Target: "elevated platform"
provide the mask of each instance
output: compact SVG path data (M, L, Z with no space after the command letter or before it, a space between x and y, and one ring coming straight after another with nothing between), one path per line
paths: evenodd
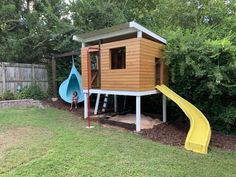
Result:
M139 91L130 91L112 90L93 89L90 89L89 92L91 94L97 94L97 99L94 111L94 114L97 114L98 106L101 94L108 95L114 95L114 110L116 110L117 104L117 100L116 96L135 96L136 98L136 130L138 133L141 129L140 123L141 121L141 97L151 95L157 94L161 93L157 90ZM87 89L83 89L84 99L84 118L86 119L88 116L88 95L88 91ZM167 118L166 117L166 97L167 96L163 95L163 99L162 103L163 103L162 107L163 115L163 122L166 122Z
M155 90L141 91L126 91L114 90L110 90L94 89L90 89L90 93L93 94L103 94L114 95L129 96L144 96L151 95L155 94L160 93L160 92L154 89ZM86 94L88 93L88 90L87 89L83 89L83 93Z

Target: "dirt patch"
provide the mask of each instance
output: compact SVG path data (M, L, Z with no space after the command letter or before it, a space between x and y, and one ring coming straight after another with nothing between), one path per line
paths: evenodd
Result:
M13 127L10 129L6 130L0 134L0 175L5 173L15 168L20 165L27 163L34 159L36 159L41 157L47 153L51 143L50 139L54 136L53 132L52 132L45 128L34 127L28 126L24 126L26 127Z
M0 134L0 154L1 154L5 151L8 149L25 146L30 143L33 143L42 139L42 140L51 138L53 135L54 134L50 131L44 128L32 127L29 126L25 127L19 127L10 129L5 131Z
M74 109L70 110L70 104L66 103L61 100L59 100L54 102L52 101L48 101L43 104L45 104L49 105L49 106L57 108L57 109L70 111L72 113L81 117L83 117L83 107L81 103L77 105L79 106L78 107L77 109L73 108Z

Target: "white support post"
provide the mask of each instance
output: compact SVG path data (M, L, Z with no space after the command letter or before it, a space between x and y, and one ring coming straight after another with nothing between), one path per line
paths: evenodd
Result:
M162 98L162 102L163 112L162 110L163 116L163 122L166 122L167 120L166 106L166 97L163 93Z
M116 114L117 110L117 95L114 95L114 111Z
M88 110L87 99L87 95L89 94L85 93L84 94L84 119L87 119L88 115Z
M138 31L137 34L137 38L142 38L142 31Z
M139 132L140 132L141 128L140 128L141 114L141 96L136 96L136 131Z
M82 47L83 49L86 45L85 42L82 42Z
M100 98L100 94L98 93L97 95L95 107L94 111L94 115L97 115L99 104Z

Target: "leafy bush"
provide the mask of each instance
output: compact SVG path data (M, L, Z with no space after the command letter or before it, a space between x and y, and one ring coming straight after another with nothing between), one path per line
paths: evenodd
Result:
M33 84L27 87L25 87L18 93L17 94L17 98L20 99L34 99L41 100L46 98L47 96L47 94L41 90L39 86L35 84Z
M233 41L235 39L229 34L222 37L210 28L206 28L202 29L200 28L193 30L186 30L180 29L170 32L166 53L166 61L169 66L170 76L170 87L182 96L198 107L204 113L211 123L213 127L221 130L223 129L227 131L234 131L236 126L236 110L235 112L236 103L236 47ZM180 116L177 114L173 114L173 116Z
M4 101L5 100L14 100L15 98L14 94L10 91L5 91L7 92L4 92L2 97Z
M223 132L231 132L236 131L236 108L235 108L236 106L231 106L233 107L228 107L224 110L222 110L222 114L221 112L217 117L216 125L218 128L219 129ZM224 124L224 127L222 127L222 124Z

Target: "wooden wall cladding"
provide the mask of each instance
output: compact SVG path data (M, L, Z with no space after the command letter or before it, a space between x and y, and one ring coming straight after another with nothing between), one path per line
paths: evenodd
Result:
M162 58L162 50L165 45L151 41L147 39L141 38L134 38L130 39L119 41L109 43L101 44L101 89L108 90L117 90L134 91L138 91L153 90L155 85L155 58ZM111 69L110 49L118 48L121 47L126 47L126 69ZM82 78L83 82L83 88L86 89L87 87L87 53L88 47L86 47L81 49ZM165 83L167 81L166 77L167 69L163 64L161 71L161 83ZM89 46L92 47L99 47L97 46Z

